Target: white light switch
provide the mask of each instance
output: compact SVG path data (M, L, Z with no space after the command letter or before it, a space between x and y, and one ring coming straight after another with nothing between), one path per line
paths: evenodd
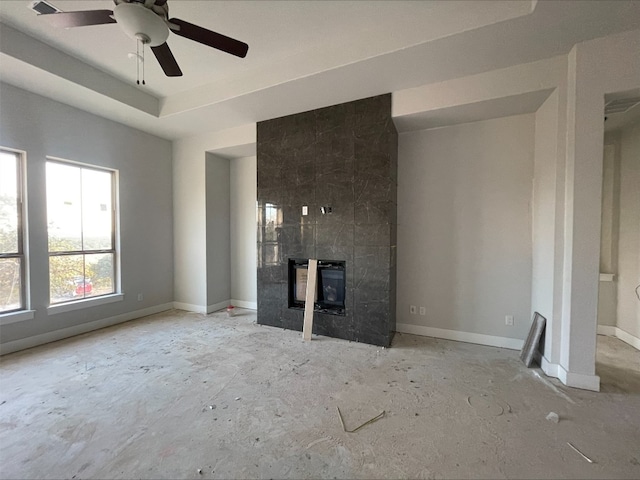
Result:
M308 215L308 206L304 205L306 206L302 206L302 215L304 216Z

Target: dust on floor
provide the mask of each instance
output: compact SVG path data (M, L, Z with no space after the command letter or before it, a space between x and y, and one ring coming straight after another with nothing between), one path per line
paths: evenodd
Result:
M172 311L3 357L0 362L0 478L539 478L640 478L640 352L615 339L599 337L598 373L602 376L603 393L568 388L536 369L525 369L515 351L397 333L391 349L314 336L313 342L302 342L300 333L255 325L255 312L241 310L232 319L221 313L207 315ZM353 433L345 433L336 410L339 406L347 430L351 430L384 411L386 415ZM587 461L566 444L570 443L594 462ZM550 412L558 413L559 423L545 419Z

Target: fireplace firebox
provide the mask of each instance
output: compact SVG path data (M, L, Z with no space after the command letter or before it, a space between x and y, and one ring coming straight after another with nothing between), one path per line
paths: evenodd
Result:
M318 260L317 273L317 286L314 301L314 311L334 315L345 315L345 261ZM308 273L308 259L289 259L288 265L289 269L289 298L288 307L294 309L304 309L305 305Z

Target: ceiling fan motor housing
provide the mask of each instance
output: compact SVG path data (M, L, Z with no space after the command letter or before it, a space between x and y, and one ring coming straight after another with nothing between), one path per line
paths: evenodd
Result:
M139 3L121 3L116 5L113 11L114 18L128 36L151 46L158 46L163 44L169 36L169 28L163 19L151 10Z

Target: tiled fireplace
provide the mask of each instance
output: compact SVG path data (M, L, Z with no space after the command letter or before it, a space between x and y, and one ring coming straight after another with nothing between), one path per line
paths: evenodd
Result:
M316 293L316 311L314 315L314 333L367 343L389 346L395 329L397 151L397 132L391 118L391 95L384 95L258 123L257 165L258 203L258 323L297 330L302 330L303 313L300 301L304 266L307 258L319 259L319 278L321 285Z

